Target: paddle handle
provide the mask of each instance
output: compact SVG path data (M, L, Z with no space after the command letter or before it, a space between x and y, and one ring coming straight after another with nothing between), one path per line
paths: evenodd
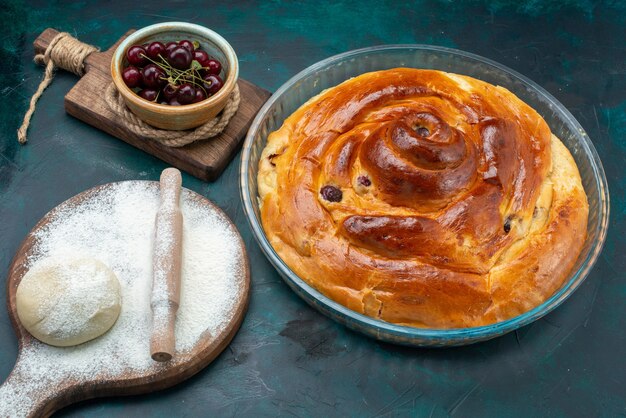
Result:
M6 381L0 387L0 417L30 418L49 417L56 411L72 402L72 389L76 389L70 383L68 379L55 380L50 374L39 375L35 376L19 359Z
M49 45L56 35L60 33L55 29L51 28L47 28L34 40L33 44L34 50L36 54L43 54L46 50Z
M153 261L153 283L151 303L153 314L153 327L151 339L151 357L156 361L168 361L173 357L175 350L175 321L180 299L180 285L182 262L182 238L183 218L180 206L180 198L182 179L180 171L173 168L169 168L163 171L160 181L160 192L161 200L155 223L155 239Z
M44 54L46 50L52 41L60 32L52 28L47 28L34 40L33 45L35 54ZM86 75L92 68L101 68L104 62L107 72L110 65L110 57L107 57L105 53L95 52L87 56L84 61L84 71ZM112 51L129 35L135 31L133 28L125 33L123 37L118 40L115 44L110 47L108 51Z
M44 54L46 50L52 41L60 32L55 29L51 28L47 28L34 40L33 45L35 54ZM98 51L87 56L84 60L84 70L85 74L89 72L98 59L97 57Z

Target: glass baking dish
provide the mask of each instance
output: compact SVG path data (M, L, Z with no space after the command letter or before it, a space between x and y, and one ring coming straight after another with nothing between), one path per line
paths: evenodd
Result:
M586 278L600 253L606 237L609 214L609 197L606 177L596 150L585 131L566 108L541 87L522 75L494 61L469 53L454 49L425 45L386 45L355 50L328 58L309 67L290 79L275 92L260 110L252 124L243 147L240 170L240 191L246 214L255 238L268 258L292 290L317 310L350 328L380 340L404 345L441 347L463 345L494 338L535 321L554 309L572 294ZM291 270L276 253L267 239L261 224L257 196L257 177L259 157L265 146L268 134L279 128L287 117L313 96L350 78L366 72L387 69L405 67L433 69L466 75L507 88L541 114L555 135L559 137L568 148L576 161L589 202L588 235L582 251L565 284L546 301L532 310L511 319L486 326L454 329L427 329L397 325L369 317L351 310L332 300L313 288Z

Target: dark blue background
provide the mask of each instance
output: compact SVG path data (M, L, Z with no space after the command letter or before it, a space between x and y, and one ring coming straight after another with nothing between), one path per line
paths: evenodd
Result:
M212 365L185 383L152 395L89 401L62 410L58 416L292 416L607 416L626 415L626 287L624 250L626 195L625 185L626 149L626 5L617 1L490 1L456 2L435 0L411 2L365 0L360 2L204 1L181 2L81 1L0 2L2 37L0 53L0 267L5 273L19 244L42 215L62 201L96 184L129 179L156 179L166 164L64 114L63 97L76 80L73 75L59 73L41 100L30 129L28 146L18 146L15 133L43 71L32 63L32 41L47 26L70 32L84 41L106 49L127 30L163 21L182 20L209 26L228 39L239 54L242 77L272 91L297 72L323 58L355 48L388 43L423 43L454 47L488 57L521 72L548 90L572 112L589 134L602 159L610 185L611 221L606 248L586 282L564 305L540 321L496 340L463 348L439 350L411 349L380 343L354 333L313 311L289 290L263 256L251 234L241 208L237 183L238 158L216 183L208 184L185 175L184 185L212 199L234 219L246 242L252 264L252 294L249 312L235 341ZM0 381L7 377L17 356L17 344L5 309L0 309Z

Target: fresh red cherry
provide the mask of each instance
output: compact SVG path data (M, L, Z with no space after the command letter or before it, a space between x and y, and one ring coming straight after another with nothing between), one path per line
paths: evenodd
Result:
M178 46L170 51L168 57L168 62L175 68L180 70L184 70L190 67L192 59L192 53L188 49L184 47Z
M209 59L206 64L202 66L207 68L207 73L212 74L219 75L220 71L221 73L222 66L220 62L214 59Z
M146 87L156 89L160 88L166 81L166 75L163 69L158 66L154 64L150 64L142 69L143 82Z
M146 49L146 54L149 58L153 60L157 60L159 55L164 55L165 53L165 45L161 42L156 41L149 44Z
M185 83L178 88L178 92L176 98L180 104L189 104L194 102L196 95L196 90L191 84Z
M200 50L195 50L193 54L193 59L197 61L203 67L208 67L209 65L210 58L206 51Z
M206 94L202 88L196 88L195 94L195 98L193 103L196 103L204 100L207 98Z
M178 45L187 49L192 53L194 52L194 46L192 42L188 40L182 40L178 42Z
M170 106L179 106L182 104L175 98L173 98L169 100L168 103Z
M158 95L158 91L153 89L142 89L138 94L138 95L146 100L154 102L157 99Z
M223 86L223 82L221 78L217 75L213 74L208 74L203 78L204 82L203 86L209 96L215 94Z
M176 97L178 90L178 86L168 83L163 89L163 94L165 98L165 99L170 100L175 97Z
M125 84L130 88L141 87L142 83L142 77L141 73L139 69L133 66L127 66L122 72L122 78Z
M165 52L166 58L172 50L177 47L178 47L178 43L173 41L165 44L165 48L166 50Z
M128 49L126 55L128 62L132 65L140 67L148 63L145 57L146 51L142 46L136 45Z

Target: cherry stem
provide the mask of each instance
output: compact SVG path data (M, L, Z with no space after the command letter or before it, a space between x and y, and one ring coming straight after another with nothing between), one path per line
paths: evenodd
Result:
M143 53L140 55L166 72L167 77L161 77L162 80L166 80L171 84L178 85L178 80L182 78L185 82L190 83L202 89L206 96L210 96L207 91L203 86L204 81L196 69L192 68L184 70L179 70L171 66L164 57L160 54L157 55L164 63L160 63L150 58ZM203 69L208 69L208 67L200 67ZM155 102L158 100L158 92ZM196 82L195 80L201 80L200 82Z

